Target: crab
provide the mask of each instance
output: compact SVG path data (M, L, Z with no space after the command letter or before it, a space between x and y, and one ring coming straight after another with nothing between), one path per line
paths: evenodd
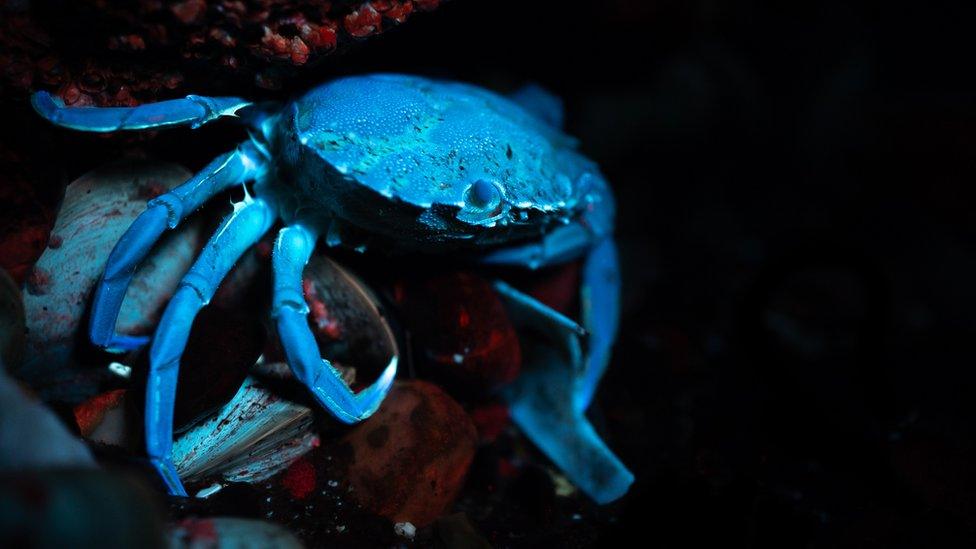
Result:
M415 254L446 254L474 264L535 268L582 259L582 325L498 280L494 286L521 323L549 333L561 351L543 354L504 392L514 422L575 484L601 504L625 494L634 477L598 436L584 415L607 365L619 321L619 283L617 255L613 237L614 200L597 166L576 150L576 142L561 131L560 101L534 85L506 97L472 85L399 74L374 74L335 79L285 103L254 103L240 98L194 96L128 108L72 108L45 92L36 92L31 102L41 116L59 126L93 133L189 126L193 129L223 117L244 122L250 138L216 159L183 184L149 201L144 212L132 223L111 252L94 295L89 334L94 344L122 353L151 343L145 413L146 454L172 495L187 495L171 459L174 401L179 363L194 319L240 256L280 222L272 253L273 285L272 313L290 368L321 405L343 423L356 423L370 416L382 403L398 370L395 356L372 384L355 394L328 360L321 357L306 318L310 310L303 295L302 274L316 244ZM157 240L212 197L234 186L244 186L245 195L210 239L170 300L152 338L115 333L116 322L130 279Z

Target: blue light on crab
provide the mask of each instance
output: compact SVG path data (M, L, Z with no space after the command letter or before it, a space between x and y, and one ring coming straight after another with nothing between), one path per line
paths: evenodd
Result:
M323 406L342 422L355 423L371 415L385 398L398 368L394 359L371 386L354 394L327 360L321 358L305 317L309 311L302 292L302 273L317 241L362 249L451 254L470 262L535 268L584 257L582 298L584 327L499 281L496 286L522 323L546 330L559 344L560 352L542 353L506 392L514 421L581 489L602 504L624 495L634 478L601 440L584 416L606 365L618 325L619 285L616 251L612 238L614 203L607 185L595 165L575 150L575 142L559 130L558 101L535 88L508 98L468 85L409 76L384 74L343 78L316 88L296 100L282 104L254 104L239 98L194 96L131 108L68 108L44 91L34 95L34 108L53 124L84 131L105 132L187 125L195 128L221 117L239 117L250 129L250 139L218 158L184 184L152 200L111 252L94 299L89 335L94 343L115 350L130 350L148 343L147 338L115 334L116 320L133 271L165 230L173 228L208 199L235 185L253 182L252 190L210 239L170 302L152 338L145 424L148 455L173 495L186 493L172 462L172 419L178 367L195 314L206 305L233 264L279 220L283 223L273 251L273 314L292 371Z

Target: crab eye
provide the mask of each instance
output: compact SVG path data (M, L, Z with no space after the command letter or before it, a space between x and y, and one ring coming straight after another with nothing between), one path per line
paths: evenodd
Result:
M480 179L470 185L463 193L464 205L464 209L475 211L490 211L495 209L500 203L502 198L502 194L499 188L491 182Z
M479 209L486 209L494 205L500 197L497 188L486 180L477 180L466 190L464 198L466 204Z
M501 217L502 210L507 210L503 203L503 192L499 186L487 180L477 180L465 189L463 193L464 204L458 213L457 218L467 223L480 224L492 223Z

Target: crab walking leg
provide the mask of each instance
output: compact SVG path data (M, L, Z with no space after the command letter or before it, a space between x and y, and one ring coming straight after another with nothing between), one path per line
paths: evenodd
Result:
M551 231L538 241L522 245L495 250L480 259L485 264L519 265L534 269L584 257L581 288L583 323L588 335L585 365L577 371L572 401L581 412L588 407L609 361L610 352L617 333L619 320L619 271L616 247L612 237L614 206L613 200L602 180L591 178L581 184L592 186L587 209L577 220Z
M616 245L612 238L605 238L599 242L588 252L582 268L582 287L581 291L582 317L583 324L587 331L587 354L585 371L579 379L574 394L574 404L581 413L589 407L601 379L609 363L612 347L618 333L620 309L620 283L619 264Z
M397 370L397 357L393 358L378 379L370 386L357 394L352 392L332 365L320 356L318 347L307 321L309 309L303 294L302 274L315 246L316 234L304 225L296 224L280 230L273 252L274 287L273 314L276 320L278 331L290 365L297 378L306 385L321 405L342 422L351 424L363 420L376 411L391 387Z
M512 419L530 439L558 466L577 487L600 504L611 502L626 494L635 477L606 445L590 423L576 400L580 381L578 369L582 363L582 328L563 315L502 282L496 282L495 287L504 300L519 331L523 333L543 334L545 339L522 337L524 362L523 371L513 383L505 388L503 394L508 404Z
M582 268L581 302L582 306L582 318L586 339L586 354L578 360L572 371L574 379L572 398L575 408L581 412L586 410L591 402L604 372L608 366L612 348L619 327L620 295L619 265L615 241L609 237L604 237L587 249ZM565 255L569 255L569 248L562 248Z
M275 211L272 205L264 199L251 199L235 204L234 210L203 249L200 256L182 280L178 289L169 303L157 328L149 356L150 368L146 398L145 421L147 452L153 465L161 475L171 494L185 496L185 492L171 459L174 404L180 358L185 348L195 316L210 300L222 280L244 252L261 238L275 221Z
M195 128L221 117L236 117L239 110L252 104L244 99L233 97L209 97L190 95L182 99L170 100L133 107L66 107L60 99L42 91L34 94L32 98L33 107L44 118L56 125L81 131L96 132L111 132L121 130L143 130L188 125Z
M248 141L239 146L235 151L221 155L188 181L168 192L148 202L146 210L129 226L110 254L95 294L89 327L90 339L97 345L117 351L123 351L138 348L148 342L148 338L119 335L115 334L115 327L127 288L138 266L165 230L175 228L179 222L210 198L230 187L258 177L265 171L265 162L261 152L252 142Z

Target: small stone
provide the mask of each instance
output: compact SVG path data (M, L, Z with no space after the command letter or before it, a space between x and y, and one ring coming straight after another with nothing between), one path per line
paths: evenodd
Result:
M394 530L397 535L413 541L416 533L416 527L412 523L408 522L402 522L394 524Z

